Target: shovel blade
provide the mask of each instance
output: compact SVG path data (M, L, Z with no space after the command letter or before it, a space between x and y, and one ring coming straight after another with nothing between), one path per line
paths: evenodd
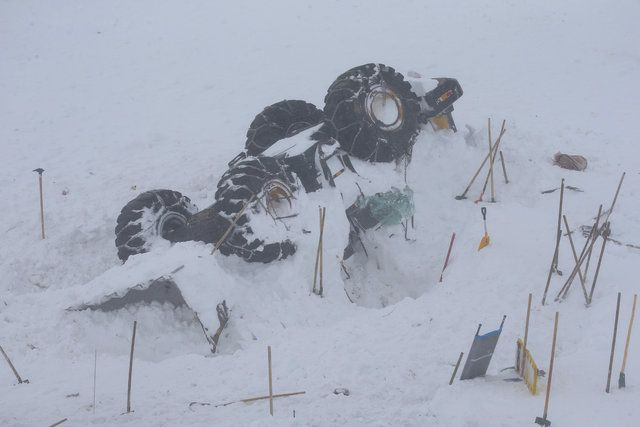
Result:
M620 373L618 383L619 388L625 388L626 386L625 377L625 373L621 372Z
M486 232L485 234L482 238L478 247L478 251L479 251L484 248L490 244L490 239L488 234Z
M544 417L536 417L535 422L537 424L544 427L549 427L551 424L551 422Z

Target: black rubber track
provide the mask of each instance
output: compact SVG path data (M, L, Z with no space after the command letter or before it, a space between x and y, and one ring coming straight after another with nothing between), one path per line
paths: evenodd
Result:
M316 135L316 138L331 136L338 140L342 148L350 154L361 159L376 162L390 162L409 155L420 125L418 119L420 109L418 96L411 90L411 85L405 81L403 75L385 65L371 63L354 68L340 75L330 87L326 96L324 111L326 118L326 123ZM365 100L372 87L381 85L391 90L400 98L404 112L404 120L401 126L394 130L384 130L366 113Z
M226 219L227 224L231 224L231 222L249 200L255 195L261 195L264 185L270 181L276 179L288 185L291 191L295 190L293 177L286 167L275 159L270 157L255 157L243 160L232 167L221 177L215 197L217 202L212 206L211 216L215 215ZM266 263L285 258L295 253L296 248L293 242L289 240L268 243L254 235L249 223L249 217L250 206L236 223L235 229L220 247L220 251L226 255L234 254L250 262L261 262Z
M299 100L284 100L267 107L254 118L247 132L247 139L245 146L248 155L253 156L258 155L275 143L280 140L289 137L318 124L324 120L324 113L312 104Z
M118 250L118 257L124 262L132 255L147 252L152 240L162 237L157 229L158 222L164 214L173 213L182 215L187 221L197 209L191 202L189 198L176 191L161 189L148 191L139 195L124 206L118 216L115 230L116 238L115 243Z

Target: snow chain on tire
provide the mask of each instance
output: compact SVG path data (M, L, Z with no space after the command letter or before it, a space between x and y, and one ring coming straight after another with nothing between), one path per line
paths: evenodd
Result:
M284 165L270 157L254 157L245 159L237 163L224 174L219 182L215 197L217 202L212 206L214 213L226 218L230 224L246 203L255 195L262 200L268 200L268 192L292 194L295 188L292 184L294 179L290 172L286 170ZM284 259L296 252L296 248L293 242L286 240L279 242L266 242L254 234L249 222L251 207L250 205L236 223L235 228L220 247L219 251L225 255L235 254L249 262L261 262L266 263L276 260ZM252 206L264 210L264 202L254 201Z
M282 139L289 137L318 124L324 120L324 113L312 104L299 100L284 100L267 107L254 118L247 132L247 140L245 144L246 151L249 156L257 156L276 142Z
M144 192L123 207L117 219L117 224L115 230L116 238L115 243L118 250L118 257L124 262L132 255L148 252L155 240L163 238L174 242L173 235L183 228L191 217L197 211L197 207L191 203L189 198L176 191L162 189Z
M356 67L340 75L330 87L325 98L325 113L327 121L315 137L330 136L336 138L344 150L358 158L374 162L391 162L410 154L414 140L419 130L419 119L420 107L418 98L402 75L386 65L373 63Z

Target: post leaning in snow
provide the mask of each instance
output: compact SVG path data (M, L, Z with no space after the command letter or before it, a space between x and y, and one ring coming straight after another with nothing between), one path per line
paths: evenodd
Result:
M504 160L502 151L500 150L499 152L502 168L505 181L505 184L508 184L509 182L506 170L506 168Z
M577 266L579 263L579 259L577 255L571 234L570 228L567 220L565 215L563 215L563 218L571 248L574 260ZM588 303L588 296L585 283L585 280L582 274L581 268L577 268L577 273L579 277L585 300L585 303Z
M489 153L491 153L490 169L489 174L490 172L491 192L491 202L494 203L495 201L495 192L493 172L493 165L495 158L495 153L492 148L491 129L491 120L492 119L488 118L488 137L489 149Z
M591 304L600 269L603 256L610 231L610 223L606 221L603 225L603 230L602 234L603 240L600 253L595 272L594 277L590 291L589 295L588 304L589 305Z
M560 198L559 207L558 219L557 224L556 243L552 260L551 265L549 269L548 275L545 287L542 300L542 305L545 305L547 295L552 275L554 271L557 271L557 264L558 258L559 246L561 235L561 222L562 210L564 187L564 179L562 179L561 184Z
M43 190L43 180L42 175L45 169L39 168L33 170L33 172L37 172L39 176L39 189L40 207L40 211L41 233L41 239L45 240L45 236L44 213Z
M482 201L488 185L491 171L493 166L493 162L495 159L495 152L497 151L500 144L503 136L506 131L504 127L506 122L507 121L503 120L501 131L498 138L493 146L493 152L490 152L488 155L490 159L489 171L487 173L481 194L477 200L475 200L475 204Z
M1 345L0 346L0 351L9 365L16 378L17 379L19 384L26 383L28 383L28 381L23 381L7 354L5 352Z
M624 171L619 181L612 203L609 209L609 211L603 223L607 222L615 206L621 187L626 174Z
M268 346L268 371L269 393L269 405L270 415L273 416L273 396L272 375L272 363L271 346Z
M211 256L215 253L224 242L250 203L251 204L256 198L255 193L243 206L241 210L237 213L235 217L225 232L215 245L211 252Z
M625 371L627 358L633 323L634 322L636 307L637 298L637 294L634 294L633 302L632 306L631 315L628 328L626 341L622 365L619 377L619 388L623 388L626 386L625 377Z
M545 399L545 403L543 417L545 419L547 419L548 411L548 407L550 396L552 378L554 363L554 359L556 343L558 323L559 316L559 312L555 312L554 330L553 335L551 355L548 380Z
M96 403L96 383L97 363L97 350L95 350L94 357L94 365L93 386L93 407L92 405L93 412L95 415Z
M131 413L131 393L132 377L133 359L135 343L136 332L137 326L137 321L134 321L132 336L130 355L129 371L128 376L128 380L127 403L127 413Z
M524 337L523 341L522 356L521 358L523 362L525 357L527 347L528 335L529 324L531 308L532 298L532 293L529 293L528 298L528 304L526 317ZM521 364L521 360L517 360L519 366L516 367L518 372L522 375L524 366Z
M615 348L619 314L621 295L618 291L617 297L616 309L613 334L609 365L606 389L605 388L606 393L610 393L610 383L612 371Z
M451 237L450 243L445 260L444 264L439 281L439 283L441 283L443 279L443 274L448 265L449 260L452 249L456 235L454 231Z
M319 207L319 230L320 228L314 271L313 285L312 292L319 296L323 296L323 233L325 220L326 208L322 207ZM319 277L319 287L318 284L318 275Z
M460 364L464 354L464 352L461 352L458 359L451 377L450 380L449 385L453 385L452 384L454 380Z
M592 238L597 239L600 220L602 213L602 205L600 205L599 208L598 213L596 217L595 225L593 226L591 231L589 237L594 237ZM588 277L588 272L590 263L591 253L591 249L588 253L587 257L586 264L584 271L583 276L585 280L586 281Z

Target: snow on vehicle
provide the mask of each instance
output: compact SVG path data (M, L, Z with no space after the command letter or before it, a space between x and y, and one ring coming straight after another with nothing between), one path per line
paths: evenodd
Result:
M411 192L403 181L386 174L369 173L365 178L360 170L380 169L385 164L409 163L415 139L423 125L431 124L434 129L456 130L452 115L453 103L462 96L462 89L454 78L438 78L436 88L426 91L418 73L408 73L409 80L392 68L382 64L365 64L341 74L328 89L323 111L302 100L284 100L265 108L250 124L244 151L234 158L218 183L214 204L198 212L187 197L172 190L152 190L141 194L123 208L117 220L116 243L119 258L124 262L132 255L149 251L159 238L175 242L191 240L217 244L224 255L236 255L249 262L270 262L287 258L296 252L295 239L305 232L304 224L295 224L303 207L299 195L329 188L339 190L351 228L344 259L352 255L364 230L398 223L414 213ZM375 175L384 176L383 182L370 186Z

